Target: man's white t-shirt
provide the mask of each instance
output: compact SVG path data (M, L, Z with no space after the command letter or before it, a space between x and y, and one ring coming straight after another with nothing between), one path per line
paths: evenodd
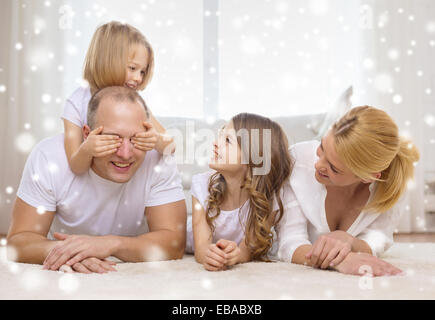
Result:
M61 118L65 119L73 123L81 128L87 123L87 117L88 105L91 98L91 92L89 87L78 87L66 101L64 108L63 113Z
M314 244L319 236L331 232L326 218L325 201L327 193L326 187L315 179L315 164L317 160L316 150L320 143L319 141L307 141L305 142L297 143L290 147L290 153L295 161L290 180L290 184L299 203L298 206L287 212L288 216L283 219L281 226L281 233L279 249L281 260L290 261L296 248L303 244ZM382 213L362 211L346 232L354 237L365 241L371 248L373 255L379 256L393 244L393 233L398 224L401 214L401 204L404 199L403 195L392 209ZM373 182L369 188L372 197L375 186Z
M71 234L136 236L147 232L148 228L144 214L147 207L157 206L185 199L174 156L162 156L155 150L148 151L141 165L129 181L125 183L118 183L107 180L99 176L90 168L86 174L76 175L70 170L64 148L64 135L60 134L43 140L34 147L26 162L19 188L16 195L43 215L43 211L56 211L49 235L51 239L54 232L61 232Z

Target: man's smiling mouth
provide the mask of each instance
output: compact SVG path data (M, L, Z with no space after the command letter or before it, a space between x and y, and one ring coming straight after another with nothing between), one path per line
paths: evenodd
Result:
M128 163L112 162L114 161L110 162L115 166L119 168L126 168L131 166L132 164L133 163Z

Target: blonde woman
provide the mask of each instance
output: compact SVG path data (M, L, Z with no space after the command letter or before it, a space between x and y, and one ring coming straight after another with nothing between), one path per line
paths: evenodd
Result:
M194 253L197 261L210 271L219 271L236 264L256 260L268 260L267 255L273 240L273 229L287 208L298 204L287 182L291 172L292 164L288 150L287 137L279 125L267 118L253 114L243 113L237 115L220 130L218 140L214 144L214 157L210 165L211 171L196 175L192 179L192 201L193 213L187 224L187 235L186 252Z
M383 111L369 106L355 107L337 121L320 142L312 141L295 144L289 149L296 162L290 181L300 206L284 217L279 229L279 257L283 260L325 269L331 268L343 273L359 275L368 272L375 276L380 275L397 274L402 271L377 257L392 245L394 229L397 225L402 207L400 201L407 187L408 180L413 177L414 165L419 158L419 154L415 146L409 141L399 137L398 128L394 121Z
M88 106L91 96L104 87L115 86L124 86L136 91L144 89L151 80L154 66L154 54L151 46L141 32L128 24L112 21L101 26L96 30L89 46L84 65L83 77L88 83L90 87L78 87L66 101L63 115L65 136L64 137L65 149L70 167L75 174L82 174L89 170L93 157L103 157L115 153L123 141L117 136L105 131L103 127L99 127L90 132L88 139L83 140L82 129L86 124ZM150 121L142 123L147 132L139 133L131 140L135 147L143 151L156 150L163 154L166 147L173 142L169 139L164 139L165 129L151 114Z

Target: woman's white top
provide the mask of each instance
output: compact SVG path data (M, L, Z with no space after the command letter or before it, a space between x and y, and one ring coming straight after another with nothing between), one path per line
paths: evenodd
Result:
M88 105L91 98L91 92L89 87L78 87L66 101L63 112L62 118L67 120L75 124L81 128L87 123L87 115Z
M216 243L218 240L223 239L234 241L239 245L244 238L245 234L246 219L247 219L250 207L248 199L241 207L230 211L221 210L220 215L214 220L215 226L215 231L212 238L212 243ZM212 170L204 173L197 174L192 177L191 192L192 196L196 198L204 209L204 212L209 204L207 204L209 197L208 187L210 176L214 174L217 171ZM284 210L285 211L298 204L289 184L287 182L280 192L280 195ZM192 225L192 218L190 215L187 220L187 229L186 252L189 253L194 253L194 243ZM273 210L278 210L278 205L276 201L274 203Z
M314 244L319 236L331 232L326 218L325 201L327 193L326 187L316 180L314 166L317 160L316 150L320 143L319 141L309 141L296 144L290 147L290 153L295 162L290 180L290 184L300 205L286 212L287 217L281 222L279 230L279 260L291 261L295 249L303 242ZM377 257L393 244L393 233L399 221L401 212L400 208L403 196L393 208L383 213L362 211L346 232L353 236L366 242ZM369 188L371 199L376 183L372 183ZM304 224L300 220L301 212L305 218Z

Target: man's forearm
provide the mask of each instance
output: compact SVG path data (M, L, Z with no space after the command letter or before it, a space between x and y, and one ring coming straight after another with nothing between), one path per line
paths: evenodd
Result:
M123 261L130 262L138 262L155 261L179 259L183 257L185 246L185 235L183 236L178 232L167 230L161 230L157 231L151 232L135 237L109 236L114 240L114 246L112 255Z
M11 236L7 239L8 241L7 252L8 260L24 263L38 264L42 264L49 253L53 248L57 245L58 241L49 240L45 237L41 235L30 232L22 232Z

